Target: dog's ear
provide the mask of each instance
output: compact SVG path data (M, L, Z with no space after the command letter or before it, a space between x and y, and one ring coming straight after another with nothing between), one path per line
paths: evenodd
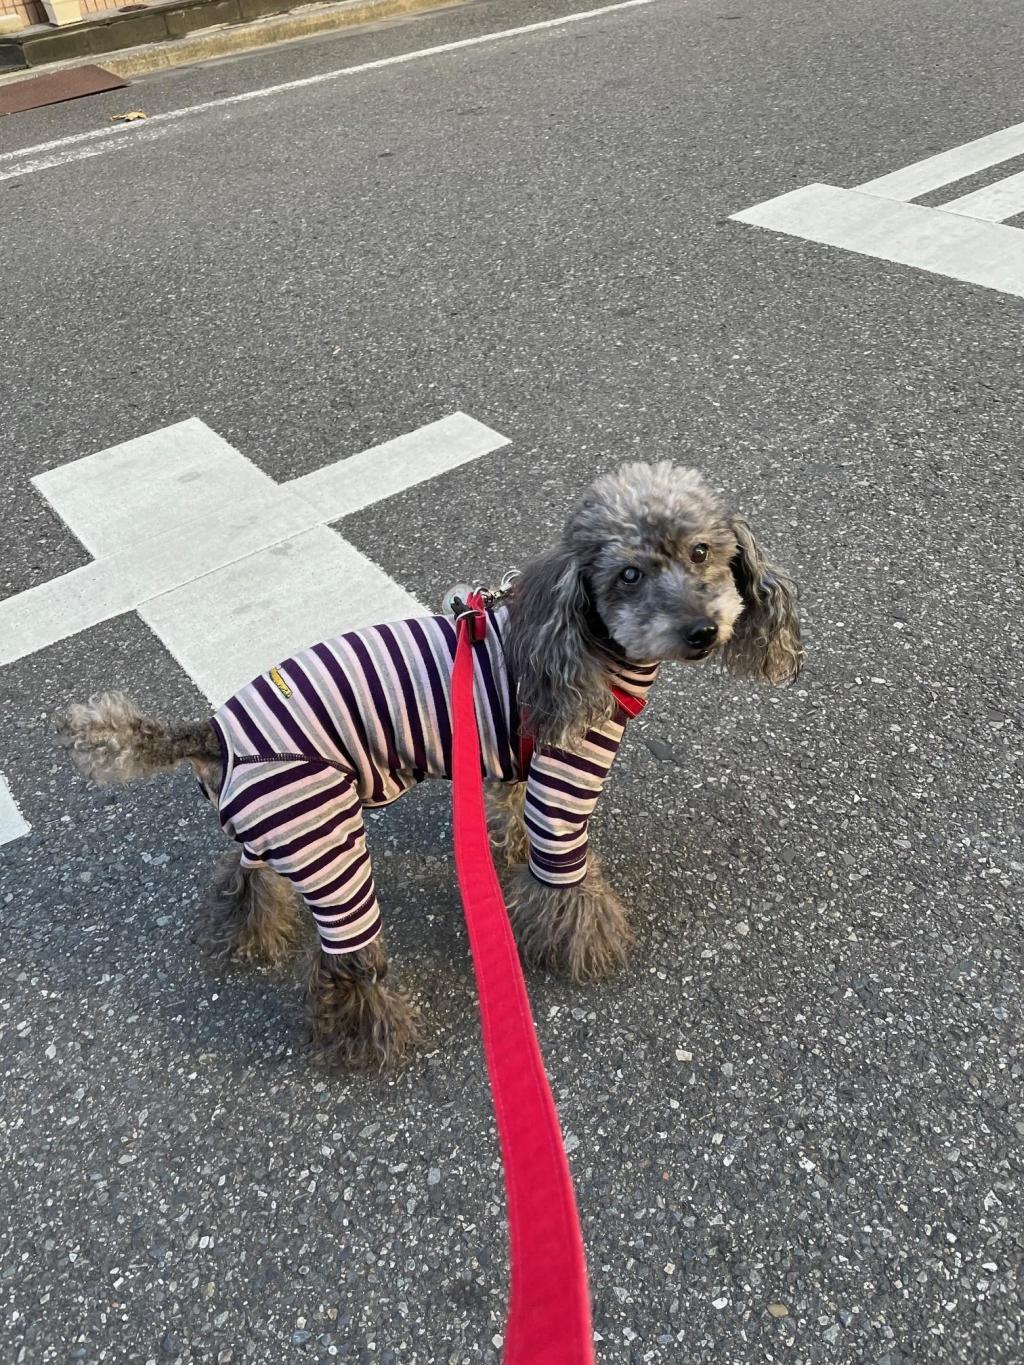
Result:
M527 564L516 582L510 606L510 658L518 681L520 706L538 743L565 747L581 737L593 725L612 713L612 697L605 681L603 668L591 648L587 624L589 600L581 566L569 543L564 542Z
M730 566L736 587L744 603L744 609L736 622L733 634L723 649L723 663L731 672L783 686L795 681L802 669L805 656L801 641L796 585L788 574L768 562L746 521L737 517L732 522L738 548Z

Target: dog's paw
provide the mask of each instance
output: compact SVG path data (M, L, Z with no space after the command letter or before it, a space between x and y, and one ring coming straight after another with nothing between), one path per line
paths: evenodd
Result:
M634 939L625 907L603 877L597 864L593 861L585 879L574 886L555 887L539 882L526 867L520 868L511 879L507 899L510 918L524 960L568 976L576 984L606 979L625 965Z
M334 1001L322 1001L312 1014L306 1050L311 1063L329 1070L378 1071L401 1062L421 1036L421 1011L405 990L367 982L354 982L350 991Z

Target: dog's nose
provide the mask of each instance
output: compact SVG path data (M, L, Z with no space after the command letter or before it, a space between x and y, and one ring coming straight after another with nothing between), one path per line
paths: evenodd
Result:
M712 645L718 634L718 625L709 618L699 618L688 625L684 631L684 640L689 647L697 650L706 649Z

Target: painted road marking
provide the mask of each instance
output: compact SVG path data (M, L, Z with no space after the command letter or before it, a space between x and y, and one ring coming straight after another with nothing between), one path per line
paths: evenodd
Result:
M400 438L280 485L195 417L41 475L32 481L94 558L89 564L0 602L0 665L11 663L110 618L135 609L211 701L216 705L267 665L316 640L373 621L423 613L428 609L327 525L332 521L506 446L509 439L464 414L457 413Z
M891 199L910 200L999 164L1024 152L1024 123L1019 123L869 181L857 187L864 191Z
M1024 231L1004 222L1024 211L1024 173L1010 175L935 207L909 201L1024 153L1024 124L1019 124L850 189L822 184L808 185L733 215L733 220L899 264L1024 298Z
M431 613L383 570L327 526L318 526L158 597L141 606L138 613L212 702L223 701L251 678L310 643L370 624Z
M1002 222L1024 212L1024 170L990 185L944 203L941 207L948 212L954 212L994 222Z
M844 248L869 257L914 267L1024 298L1024 232L1002 224L985 222L919 205L882 199L862 192L825 185L810 185L734 216L736 220L827 245Z
M0 845L16 840L29 832L30 827L21 814L5 777L0 772Z
M97 559L116 554L127 546L146 543L200 515L215 517L234 502L259 497L277 484L200 420L193 418L53 469L34 478L32 482L82 544Z
M0 155L0 181L24 176L157 138L166 131L165 124L208 111L275 96L284 92L315 86L347 77L546 30L555 29L608 14L654 4L658 0L619 0L615 3L596 8L379 59L271 86L152 115L147 120L120 125L117 129L99 128Z

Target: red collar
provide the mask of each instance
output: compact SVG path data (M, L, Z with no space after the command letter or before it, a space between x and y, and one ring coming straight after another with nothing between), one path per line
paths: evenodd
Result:
M527 713L520 711L519 752L521 781L526 779L535 747L535 738L529 730L529 718ZM646 699L629 694L614 686L610 689L620 710L624 715L624 720L632 719L639 715L646 705Z
M637 697L613 686L610 690L621 708L631 720L640 714L647 704L647 699L643 697Z

